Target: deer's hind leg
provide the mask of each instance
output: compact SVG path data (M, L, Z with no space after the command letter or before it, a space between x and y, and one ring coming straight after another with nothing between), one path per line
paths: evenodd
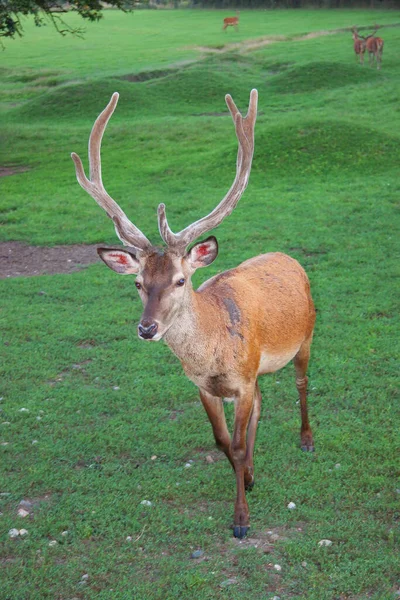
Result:
M307 400L307 387L308 379L306 374L310 355L310 348L312 339L312 335L306 340L305 340L293 360L296 373L296 386L299 394L301 415L301 449L304 451L314 452L314 445L311 427L310 426L308 417Z
M258 382L256 380L255 386L253 407L247 431L246 465L244 474L245 490L251 490L254 485L254 474L253 455L257 428L261 410L261 394Z

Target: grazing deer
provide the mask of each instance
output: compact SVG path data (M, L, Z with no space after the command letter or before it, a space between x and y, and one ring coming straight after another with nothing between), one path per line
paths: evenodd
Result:
M374 57L375 57L377 65L377 69L380 70L381 66L383 50L384 43L383 39L379 37L375 37L375 34L378 28L376 28L374 32L370 35L366 37L366 48L368 52L369 56L369 65L373 67Z
M357 59L357 55L359 58L360 64L364 65L364 54L366 50L366 41L364 37L358 35L357 29L354 28L353 31L353 35L352 35L354 43L354 49Z
M226 95L226 102L234 122L239 145L235 180L225 197L209 214L175 234L169 227L164 203L158 206L158 228L166 247L155 247L128 218L116 202L108 194L102 184L100 150L103 133L118 101L118 94L114 93L108 105L95 121L89 140L90 177L86 176L78 154L72 153L78 182L96 201L113 221L118 236L126 247L97 248L101 259L115 272L125 275L136 275L135 283L144 307L138 327L138 338L155 341L163 339L179 359L188 378L198 386L202 403L210 420L217 445L226 455L235 471L237 491L234 513L234 536L240 538L245 536L249 527L249 509L244 492L254 485L253 454L257 426L260 414L261 396L257 379L259 375L277 371L293 359L296 375L296 384L300 399L301 421L301 448L306 451L313 451L313 438L308 419L306 395L307 383L306 371L309 359L315 316L308 278L297 261L279 252L260 255L245 261L237 267L214 276L194 291L191 278L196 269L208 266L217 258L218 244L214 235L190 245L208 231L218 226L235 208L248 183L254 148L254 129L257 112L257 91L252 89L247 116L243 118L230 95ZM228 431L223 408L223 398L233 400L236 405L232 440Z
M227 17L223 19L223 30L226 30L228 26L233 26L237 32L239 21L239 12L236 12L237 16L233 17Z

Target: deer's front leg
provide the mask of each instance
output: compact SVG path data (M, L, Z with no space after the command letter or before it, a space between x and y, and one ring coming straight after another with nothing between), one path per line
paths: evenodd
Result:
M214 396L203 390L200 390L200 398L213 428L213 432L217 447L225 453L233 468L235 468L231 452L231 438L227 427L224 410L222 398Z
M249 455L247 449L247 445L246 436L250 418L253 408L255 396L255 390L253 386L239 394L236 400L235 409L235 416L234 431L231 446L231 452L236 476L237 492L234 515L234 536L238 538L243 538L246 534L250 525L250 519L248 506L245 494L245 488L249 481L249 474L252 479L252 473L248 474L249 460ZM251 438L255 437L255 428L251 433ZM250 445L253 446L253 438ZM251 467L252 465L252 456L251 458Z

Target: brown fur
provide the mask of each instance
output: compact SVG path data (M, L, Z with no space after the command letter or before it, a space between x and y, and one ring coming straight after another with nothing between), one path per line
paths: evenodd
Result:
M237 17L228 17L223 19L223 30L226 30L228 26L232 26L237 30L239 22L239 16L235 16Z
M378 37L370 36L366 38L366 48L369 54L369 63L372 67L375 57L378 71L381 67L381 65L383 50L384 42L382 38Z
M273 253L258 256L205 282L197 291L193 290L190 279L192 272L187 256L179 258L168 250L163 254L155 253L145 254L140 260L142 267L137 278L149 289L141 292L145 307L142 319L159 322L161 336L180 360L187 376L198 386L203 404L211 421L217 445L224 451L236 472L238 493L235 509L235 535L242 537L249 527L249 512L244 490L253 484L253 451L261 399L256 377L265 372L274 372L293 359L296 367L296 384L299 392L302 419L301 442L303 449L313 450L313 441L307 415L306 396L307 379L306 373L315 317L315 312L307 276L299 263L285 254ZM235 399L236 405L234 430L232 441L227 429L222 407L223 397ZM183 274L187 282L179 300L172 300L170 293L177 293L172 283Z
M142 337L155 340L163 339L180 360L187 376L199 389L200 397L211 422L217 445L227 456L235 471L237 483L237 494L234 517L234 535L243 538L249 526L249 512L244 490L253 486L254 479L253 452L261 402L261 396L257 379L259 375L274 372L293 360L296 373L296 386L299 394L301 415L301 445L303 450L313 450L313 438L308 420L306 394L307 386L307 369L315 317L315 312L307 276L297 261L282 253L270 253L253 258L208 280L196 291L192 288L191 277L196 268L207 265L217 256L218 246L214 237L197 244L187 253L171 249L161 250L153 247L144 251L131 250L99 249L100 255L109 266L121 274L121 268L126 268L128 273L136 272L139 291L144 307L139 327L156 327L156 334ZM223 398L235 400L235 419L232 440L227 428L222 403Z
M360 64L364 64L364 54L366 50L366 40L363 38L358 37L358 33L354 31L353 34L354 46L354 50L357 58L357 56L359 56Z

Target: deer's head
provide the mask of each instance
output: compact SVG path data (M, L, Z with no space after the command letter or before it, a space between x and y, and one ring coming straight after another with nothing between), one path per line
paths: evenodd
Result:
M90 178L86 177L80 157L75 152L71 155L75 165L78 182L96 201L113 221L117 235L126 247L112 248L98 248L99 256L114 272L125 275L136 275L135 283L144 306L144 310L138 326L138 334L140 338L148 340L159 340L179 317L179 313L192 289L191 278L197 268L208 266L214 261L218 253L218 246L216 238L212 236L191 246L204 233L218 226L226 216L233 211L246 187L250 173L254 147L254 128L257 112L257 91L252 89L247 117L243 118L230 96L226 95L226 101L234 122L239 143L236 176L232 185L226 196L210 214L195 222L176 234L172 232L168 224L164 203L158 206L158 223L160 234L166 246L162 248L153 245L146 237L127 217L120 207L107 193L102 183L100 152L102 137L107 124L116 107L119 95L114 93L108 105L95 121L89 140L89 154Z

